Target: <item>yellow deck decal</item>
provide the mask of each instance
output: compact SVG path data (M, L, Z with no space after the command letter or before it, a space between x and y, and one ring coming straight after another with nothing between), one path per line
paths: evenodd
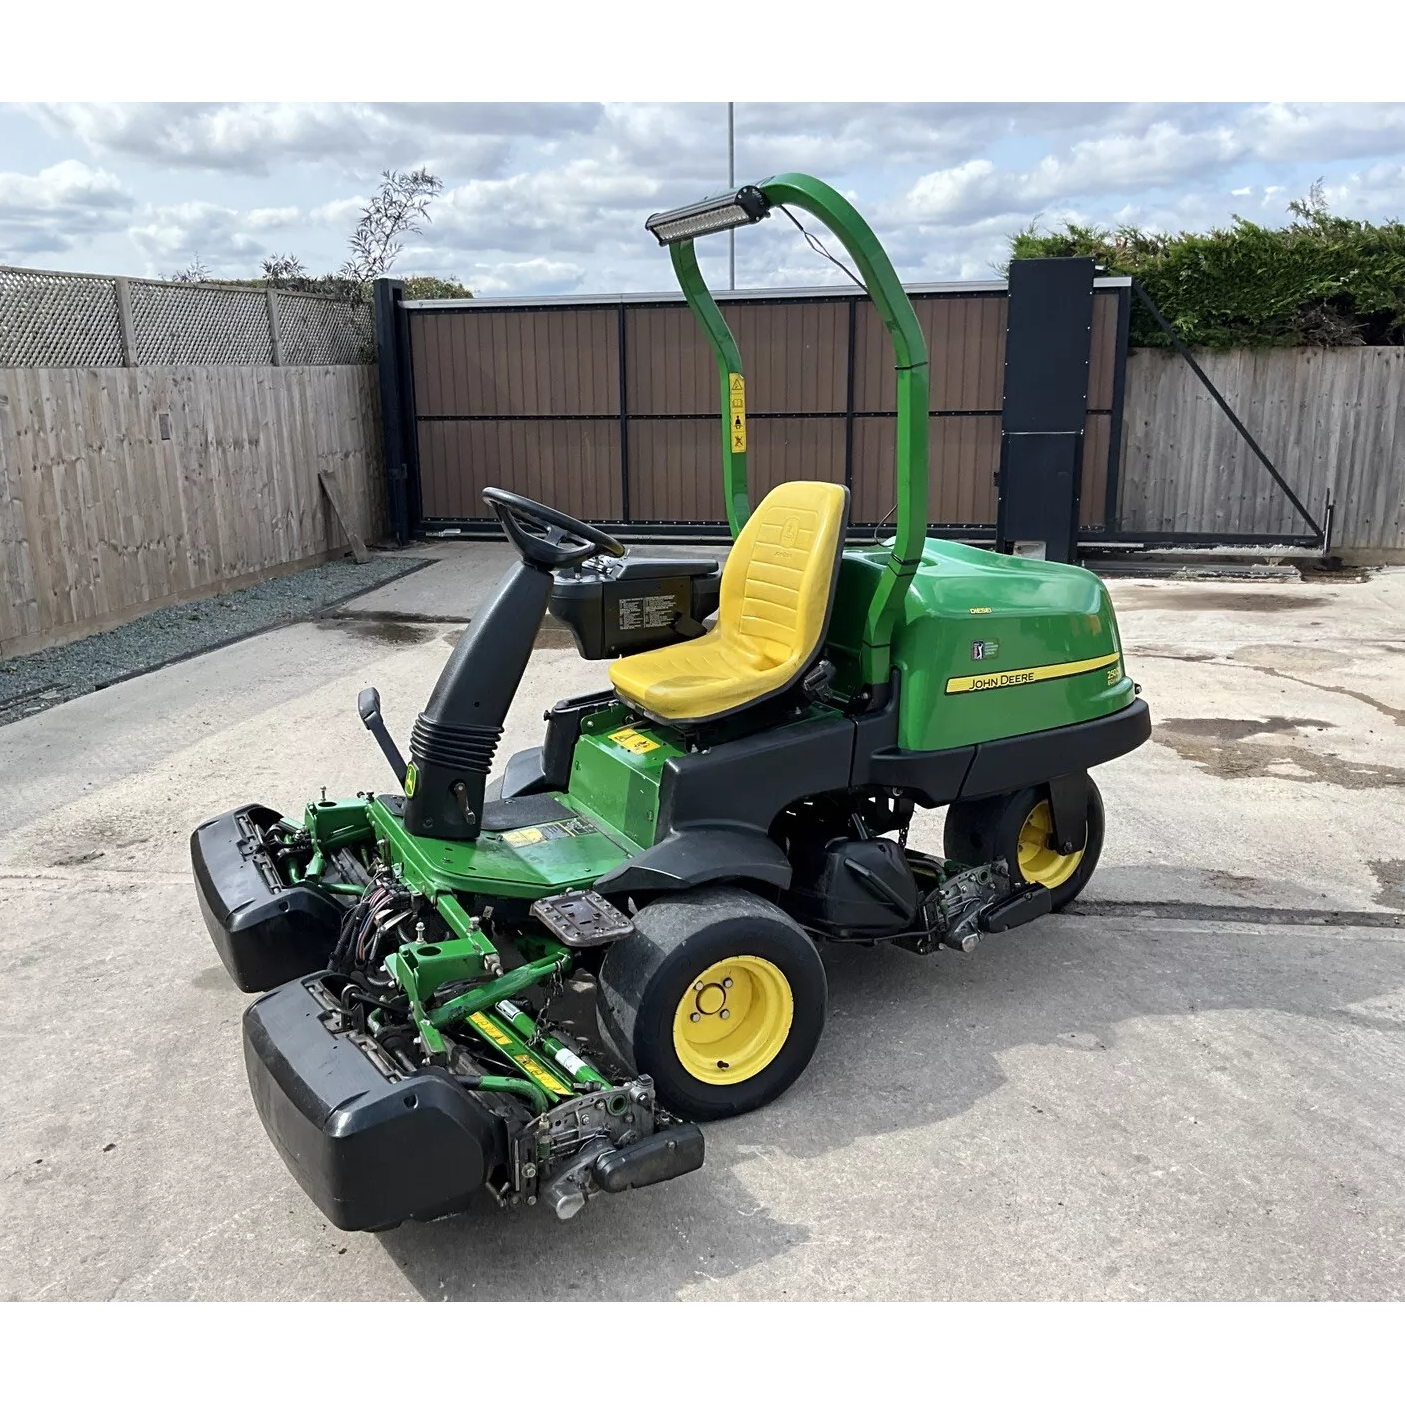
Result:
M569 1096L571 1090L544 1065L530 1055L518 1054L513 1060L538 1083L548 1091L561 1096Z
M624 728L608 734L608 738L624 749L634 754L643 754L658 748L661 744L631 728Z
M522 847L537 844L543 842L544 838L541 830L536 828L524 828L501 834L503 842L513 847Z
M948 679L945 690L946 694L983 691L1078 675L1120 663L1120 654L1114 653L1091 659L1066 663L1003 671Z
M507 1047L513 1041L485 1015L481 1012L475 1012L469 1016L469 1022L491 1042L501 1047Z
M745 453L747 448L745 384L743 374L731 373L729 377L729 417L732 453Z

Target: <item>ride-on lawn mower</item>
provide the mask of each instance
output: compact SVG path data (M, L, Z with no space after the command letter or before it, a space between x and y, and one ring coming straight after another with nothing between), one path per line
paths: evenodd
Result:
M602 529L499 488L484 492L520 556L455 646L401 757L369 688L358 708L396 775L397 789L308 804L300 823L250 804L203 824L192 836L192 860L205 918L225 966L242 990L266 991L243 1016L245 1055L256 1108L286 1164L327 1218L342 1228L375 1228L457 1212L484 1186L503 1205L547 1203L568 1219L593 1195L663 1182L703 1164L701 1121L747 1112L776 1099L804 1070L820 1039L828 994L817 942L892 942L918 954L958 950L1068 904L1089 880L1103 846L1103 806L1088 769L1137 747L1150 733L1149 711L1125 673L1113 608L1099 579L1079 568L927 539L928 366L922 331L884 250L851 204L818 180L793 173L650 219L720 366L725 500L735 542L726 562L638 558ZM792 205L824 221L849 252L895 345L898 511L892 540L846 548L848 492L832 482L786 481L749 509L744 379L738 349L697 268L694 238L756 221ZM561 701L547 713L544 744L516 755L487 783L504 720L547 610L568 626L585 658L611 658L610 689ZM944 858L907 847L914 808L946 806ZM599 1032L559 1013L593 993Z

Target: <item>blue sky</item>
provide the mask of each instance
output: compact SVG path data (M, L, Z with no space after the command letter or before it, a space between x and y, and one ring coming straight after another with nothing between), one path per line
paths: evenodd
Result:
M396 272L453 275L481 294L641 291L669 287L668 262L641 228L647 214L702 196L726 184L725 104L150 103L146 104L13 104L0 107L0 263L165 277L197 257L218 277L254 276L267 254L296 254L314 273L338 267L361 203L385 166L429 165L447 187L423 233L409 241ZM840 104L738 103L737 172L740 181L795 168L817 174L850 194L874 223L905 280L986 278L1003 256L1009 232L1033 221L1133 222L1163 229L1206 229L1240 215L1274 225L1286 221L1286 203L1321 177L1334 210L1371 219L1405 218L1405 104L1099 103ZM737 238L739 286L811 285L843 277L807 249L791 225L773 220ZM725 240L699 245L711 278L724 276Z

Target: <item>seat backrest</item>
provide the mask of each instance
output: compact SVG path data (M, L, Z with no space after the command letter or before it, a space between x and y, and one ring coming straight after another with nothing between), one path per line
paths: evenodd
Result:
M849 496L845 486L826 482L788 481L769 492L744 526L726 561L721 586L717 629L722 635L769 667L804 665L819 651L828 621L843 548Z

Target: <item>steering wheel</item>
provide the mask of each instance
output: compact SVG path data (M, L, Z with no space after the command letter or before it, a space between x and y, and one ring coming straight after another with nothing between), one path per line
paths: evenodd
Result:
M574 518L556 509L503 489L491 487L484 490L483 498L495 511L506 533L527 563L549 570L577 565L600 552L616 557L626 556L626 547L602 529Z

